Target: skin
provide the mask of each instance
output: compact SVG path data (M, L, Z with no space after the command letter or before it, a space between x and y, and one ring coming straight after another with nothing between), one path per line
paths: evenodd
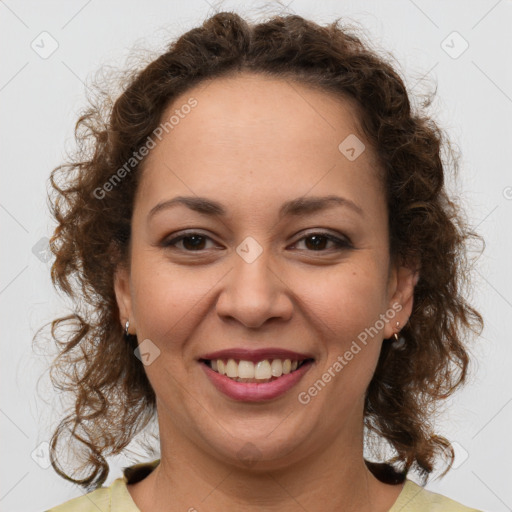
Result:
M134 205L130 269L119 267L114 281L122 326L129 318L131 334L136 334L140 343L148 338L161 352L145 370L156 394L161 447L161 463L147 478L127 487L138 508L144 512L196 510L287 511L305 510L388 511L404 486L383 484L363 464L363 397L374 372L383 340L391 337L410 315L417 276L411 269L391 265L388 242L388 222L384 190L378 176L375 154L358 128L358 112L351 102L297 83L246 73L201 84L178 97L164 114L165 120L192 96L199 104L162 138L147 157ZM196 359L210 351L236 347L251 348L278 347L314 354L315 362L299 384L278 398L257 404L232 400L214 388ZM298 402L298 392L305 391L351 346L352 341L394 305L401 309L306 406ZM311 213L277 219L280 204L291 199L334 194L350 200L362 210L361 214L344 205ZM180 195L206 197L222 203L228 214L223 218L209 217L181 205L158 212L148 223L147 214L157 203ZM367 147L355 161L349 161L337 147L349 134L355 134ZM257 241L263 253L249 264L235 250L248 235ZM190 239L165 247L161 244L182 234L185 229L201 234L198 251ZM352 245L340 247L322 238L317 249L310 235L319 232L350 240ZM249 445L257 461L249 466L238 453Z

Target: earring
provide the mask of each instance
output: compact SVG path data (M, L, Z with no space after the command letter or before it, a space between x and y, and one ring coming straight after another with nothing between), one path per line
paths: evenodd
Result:
M393 336L394 336L395 340L392 342L394 343L398 342L399 338L398 335L400 322L398 321L397 320L396 325L397 332L395 332Z
M406 342L405 338L403 336L399 336L400 331L399 328L400 323L397 320L396 326L397 332L393 333L394 340L391 341L391 346L392 346L394 350L402 350L402 349Z
M129 320L127 320L125 324L125 337L128 337L129 335L128 331L129 327Z

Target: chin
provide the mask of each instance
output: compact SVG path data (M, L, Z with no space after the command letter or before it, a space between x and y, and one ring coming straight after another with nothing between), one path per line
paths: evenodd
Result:
M215 457L226 463L229 463L241 469L268 471L287 467L304 457L304 438L281 429L278 435L279 423L274 423L272 427L268 427L258 432L270 432L270 436L265 434L253 435L249 432L231 437L226 434L220 439L207 439L206 442L209 446L209 451L213 450Z

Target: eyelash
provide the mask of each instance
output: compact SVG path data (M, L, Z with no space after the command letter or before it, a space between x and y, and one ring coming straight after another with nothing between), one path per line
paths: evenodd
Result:
M315 236L325 238L335 244L334 250L339 249L349 249L354 248L348 239L344 240L326 232L311 232L296 241L294 245L303 240ZM198 232L188 232L177 237L167 241L162 242L162 246L165 248L169 248L178 249L174 246L184 239L193 237L194 236L199 236L205 239L210 239L212 238ZM208 249L194 250L177 249L191 253L200 253ZM309 250L306 252L329 252L329 249L321 249L319 250Z

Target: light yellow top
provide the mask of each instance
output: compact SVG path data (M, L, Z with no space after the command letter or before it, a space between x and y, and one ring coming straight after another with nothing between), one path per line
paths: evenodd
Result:
M127 489L126 484L141 480L159 464L160 458L152 462L136 464L124 469L122 478L115 479L109 487L102 487L85 495L72 499L45 512L140 512ZM406 479L405 485L394 504L388 512L483 512L476 509L467 507L442 495L428 491L411 480Z

